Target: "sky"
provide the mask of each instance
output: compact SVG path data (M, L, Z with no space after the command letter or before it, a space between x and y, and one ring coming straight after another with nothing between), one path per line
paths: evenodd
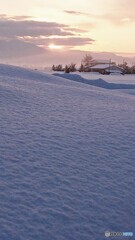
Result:
M60 0L22 0L24 1L16 0L0 0L0 58L14 58L26 56L53 53L59 55L59 53L73 51L83 51L110 52L124 54L135 54L135 46L134 42L135 38L135 16L134 12L135 6L135 0L79 0L75 1L71 0L66 1Z

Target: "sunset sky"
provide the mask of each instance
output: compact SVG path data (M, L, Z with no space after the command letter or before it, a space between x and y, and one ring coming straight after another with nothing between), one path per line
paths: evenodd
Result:
M16 0L0 0L0 52L4 55L4 49L16 48L14 47L16 46L20 47L23 56L23 49L27 49L27 52L32 52L40 54L43 49L47 51L62 51L74 49L76 50L116 52L121 53L135 53L135 16L134 12L135 6L135 0L80 0L76 1L70 0L66 1L60 0L22 0L24 1ZM5 55L9 56L6 51Z

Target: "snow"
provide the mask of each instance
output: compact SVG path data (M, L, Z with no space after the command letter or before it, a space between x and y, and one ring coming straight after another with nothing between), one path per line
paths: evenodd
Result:
M101 63L103 64L98 64L90 68L95 69L104 69L114 66L114 64L105 63L107 64Z
M90 80L99 79L99 78L105 80L107 82L116 83L120 83L135 84L135 75L131 74L128 74L122 75L118 73L113 73L109 75L105 75L95 72L77 72L79 71L71 73L69 74L73 74L81 76L86 79ZM59 72L55 71L57 72L51 70L47 70L49 71L46 71L46 73L51 74L51 75L57 73L62 74L65 72Z
M76 74L73 79L68 79L39 72L5 65L0 65L0 111L1 115L0 128L0 190L0 239L5 240L92 240L106 239L104 232L108 230L118 232L134 231L135 213L134 197L135 191L135 133L134 129L135 117L135 98L133 94L126 93L121 89L111 91L107 89L78 82ZM134 91L133 88L126 91Z
M103 88L112 90L117 89L134 89L135 91L135 84L131 84L119 83L111 83L106 81L101 78L93 80L89 80L84 78L81 76L77 74L66 74L68 73L62 74L57 73L53 74L53 75L64 78L74 81L81 82L85 84L87 84Z

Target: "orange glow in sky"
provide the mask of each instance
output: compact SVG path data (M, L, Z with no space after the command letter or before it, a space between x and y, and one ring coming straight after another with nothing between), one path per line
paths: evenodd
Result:
M42 33L38 35L41 37L37 40L37 36L32 35L33 41L35 43L42 39L42 43L39 43L39 45L44 45L52 50L64 49L64 46L73 48L78 49L90 51L103 51L131 53L135 52L135 46L134 42L135 38L135 16L134 12L135 6L135 0L80 0L76 1L70 0L66 1L60 0L31 0L27 1L15 0L14 1L8 0L0 0L0 4L1 14L5 14L8 16L24 16L24 12L26 17L30 20L34 20L42 22L48 22L61 24L59 31L55 31L58 29L57 26L53 30L53 23L52 26L52 33L48 33L46 27L44 31L48 38L54 35L61 38L59 42L54 41L53 45L51 42L43 43ZM89 42L85 40L86 38L93 39L93 42ZM42 26L40 26L38 30L41 31ZM73 46L72 43L72 38L73 40Z

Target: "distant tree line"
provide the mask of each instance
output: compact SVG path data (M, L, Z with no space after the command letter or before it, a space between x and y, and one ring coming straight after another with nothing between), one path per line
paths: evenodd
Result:
M62 66L62 64L59 64L55 66L55 65L52 66L52 70L55 71L65 71L66 73L78 71L82 72L86 71L84 72L88 72L90 67L95 65L96 64L96 60L93 59L91 55L87 55L87 53L82 60L81 63L80 67L78 69L76 68L76 64L74 63L68 64L70 65L65 65L65 67Z
M135 65L132 65L130 68L127 63L128 62L123 62L122 64L118 64L118 66L124 69L124 73L127 74L135 74Z
M55 66L55 65L52 66L52 70L55 71L65 71L66 73L73 72L77 71L76 66L76 64L74 63L72 63L68 65L65 65L65 67L61 66L63 65L61 64Z
M92 71L89 69L94 66L98 63L91 55L87 54L86 54L83 59L82 58L81 64L77 70L77 68L75 63L72 63L68 65L63 66L62 64L54 65L52 66L52 70L55 71L64 71L65 73L76 72L74 71L84 72L88 72ZM127 62L123 62L122 64L118 64L117 66L123 69L124 69L124 73L127 74L135 74L135 65L134 65L131 67L128 66ZM110 63L116 65L115 61Z

